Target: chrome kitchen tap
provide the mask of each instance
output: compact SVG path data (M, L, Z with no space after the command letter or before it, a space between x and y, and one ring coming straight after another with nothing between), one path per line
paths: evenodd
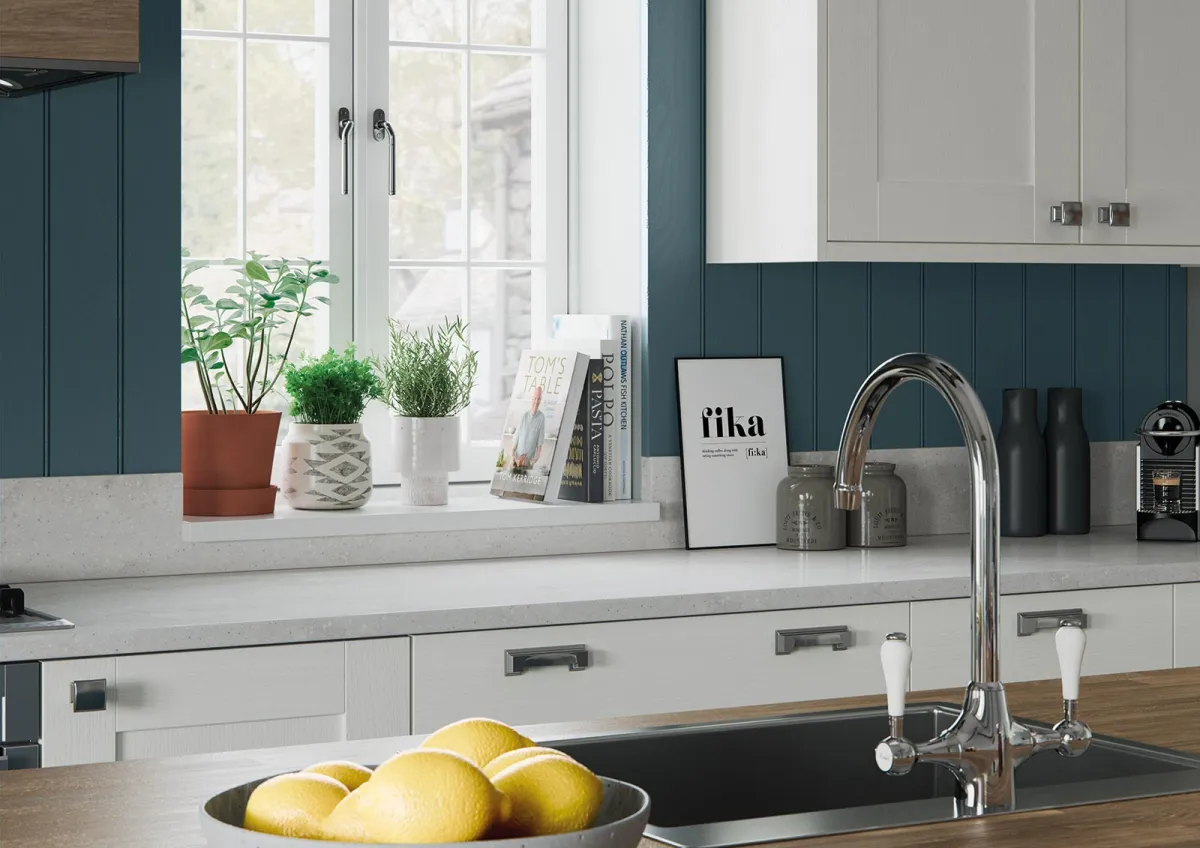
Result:
M1064 621L1055 638L1063 684L1063 718L1050 732L1028 728L1013 720L999 676L997 626L999 538L999 475L994 437L980 399L959 371L943 360L925 353L899 354L876 368L861 386L846 418L839 451L835 487L838 507L849 510L861 507L863 470L874 422L890 393L902 383L915 379L933 386L950 405L963 432L971 470L973 520L971 538L971 681L967 687L962 712L948 728L930 741L915 744L903 737L904 702L912 653L904 633L890 634L881 651L887 685L890 734L875 749L879 769L896 776L908 773L916 762L937 763L957 776L956 815L969 816L1015 809L1014 770L1033 754L1052 749L1073 758L1089 747L1092 731L1076 717L1079 678L1086 637L1077 621Z

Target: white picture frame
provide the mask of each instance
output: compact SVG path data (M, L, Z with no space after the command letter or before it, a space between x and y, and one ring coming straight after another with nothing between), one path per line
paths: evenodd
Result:
M679 357L676 362L686 545L688 549L775 545L776 489L788 471L786 406L785 402L782 357L702 358Z

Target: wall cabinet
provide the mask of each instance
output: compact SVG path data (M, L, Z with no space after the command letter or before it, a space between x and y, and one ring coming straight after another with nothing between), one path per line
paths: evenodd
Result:
M881 691L878 650L887 633L908 627L908 603L635 621L413 637L413 730L427 733L446 723L472 715L487 715L515 724L578 720L860 695ZM507 673L506 651L548 649L576 645L588 651L589 668L573 671L561 664L532 667L519 674ZM849 646L839 651L827 644L776 653L776 631L847 626Z
M42 663L43 765L55 766L402 735L409 733L409 639L395 638L55 661ZM72 684L102 680L107 694L100 710L77 711L72 699Z
M1016 0L999 4L980 0L816 0L707 0L708 261L715 262L844 260L1200 263L1200 163L1192 141L1200 130L1200 102L1189 91L1200 65L1188 37L1200 27L1200 5L1184 0L1148 3L1131 0ZM1113 225L1098 221L1103 208Z

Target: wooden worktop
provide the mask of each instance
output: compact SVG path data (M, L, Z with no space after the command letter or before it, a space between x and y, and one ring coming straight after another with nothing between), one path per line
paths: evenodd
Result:
M0 773L0 844L36 848L60 848L79 845L130 848L201 848L205 843L199 828L198 807L202 801L224 789L269 774L300 768L321 760L341 757L376 763L412 742L394 739L298 746L237 753ZM1200 845L1200 792L1195 794L1025 813L791 842L797 848L932 848L984 844L990 848L1025 848L1051 840L1057 844L1082 844L1090 848ZM1085 678L1081 694L1081 714L1095 732L1200 754L1200 668ZM583 731L614 730L735 718L759 717L882 704L881 698L873 697L526 728L533 738L552 738ZM1009 704L1015 714L1050 722L1058 719L1061 704L1057 680L1009 685ZM909 701L960 699L961 690L914 694ZM641 848L662 848L644 839Z

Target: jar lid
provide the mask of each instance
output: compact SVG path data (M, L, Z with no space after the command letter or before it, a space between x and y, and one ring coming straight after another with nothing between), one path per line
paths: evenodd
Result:
M834 468L832 465L820 464L798 464L789 466L789 475L795 476L816 477L823 477L832 478L834 475Z
M869 461L864 464L864 474L891 474L895 472L896 464L889 462L879 462Z

